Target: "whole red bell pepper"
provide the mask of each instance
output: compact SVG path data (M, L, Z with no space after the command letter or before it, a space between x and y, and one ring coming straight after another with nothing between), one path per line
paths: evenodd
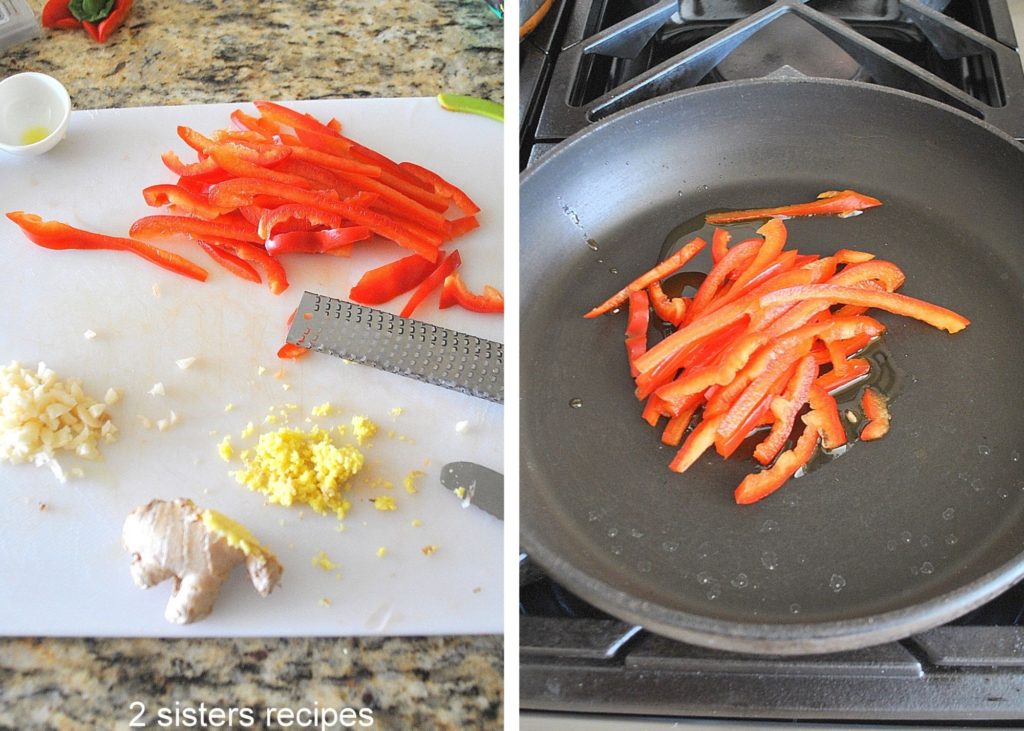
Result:
M417 255L411 255L366 272L349 292L349 298L358 303L372 305L385 303L397 296L415 288L420 284L437 268L437 264Z
M411 317L415 310L433 291L441 286L445 278L454 272L461 264L461 258L458 250L452 250L442 261L419 285L401 311L400 316L404 318Z
M441 294L440 309L445 309L457 305L467 310L482 313L502 313L504 309L504 302L502 293L490 285L485 285L483 293L478 295L469 290L457 271L445 278Z
M48 0L44 6L41 15L41 23L45 27L53 29L69 29L82 27L82 22L73 16L69 8L70 0Z
M56 221L45 221L38 215L18 211L6 213L9 219L18 225L29 239L42 247L56 250L77 249L127 251L137 255L167 270L204 282L209 274L206 270L176 254L128 238L114 237L78 229Z
M706 222L713 225L724 224L775 217L793 217L827 215L847 215L881 205L881 201L851 190L829 191L821 193L816 201L812 202L769 208L753 209L710 214L705 217Z

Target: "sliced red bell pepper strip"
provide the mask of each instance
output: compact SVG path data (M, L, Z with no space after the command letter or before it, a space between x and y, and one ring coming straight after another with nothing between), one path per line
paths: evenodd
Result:
M198 245L218 264L231 273L243 279L257 283L263 283L259 273L248 263L233 254L203 240L197 240Z
M661 437L661 442L667 445L678 447L684 435L692 420L693 416L703 399L703 395L695 395L679 413L670 417Z
M201 281L206 281L208 274L206 270L176 254L128 238L114 237L78 229L56 221L44 221L40 216L20 211L6 213L9 219L19 226L28 238L39 246L53 250L80 249L126 251L137 255L169 271Z
M777 490L801 468L807 464L813 456L819 440L818 431L807 426L792 449L782 453L771 468L746 476L735 491L734 497L737 504L749 504L759 501Z
M213 147L210 153L212 158L220 168L237 177L256 178L264 179L301 188L312 188L312 184L307 179L303 177L283 172L251 162L240 155L238 151L245 148L239 145L229 144L220 144Z
M308 129L318 133L330 136L337 136L336 132L320 122L311 115L293 110L280 104L269 101L261 100L253 102L263 117L276 123L290 127L294 130Z
M123 22L127 16L133 4L133 0L115 0L114 6L106 18L99 22L97 28L97 40L101 43L105 43L114 32Z
M254 117L240 109L236 109L230 113L230 118L239 129L252 131L268 139L281 131L279 126L275 123L267 119Z
M721 419L721 415L710 418L704 418L691 432L669 465L669 469L678 473L684 472L696 462L704 452L714 444L717 427Z
M765 294L781 288L798 288L798 284L810 281L810 273L805 270L792 270L778 275L746 295L706 316L699 318L654 345L636 364L642 373L649 371L681 348L712 333L719 331L741 318L748 315L752 307L761 307Z
M827 284L842 286L856 286L865 282L873 281L880 283L885 290L891 292L899 288L905 281L905 275L901 269L890 261L872 260L847 266L840 272L828 279Z
M417 287L439 266L417 255L412 255L365 272L349 293L349 298L358 303L369 305L381 304L389 301L396 297Z
M184 177L191 177L209 174L216 174L222 172L216 161L211 158L206 158L196 163L187 164L182 162L176 153L172 151L168 151L161 155L161 159L169 170L179 176Z
M257 229L259 236L265 239L271 238L277 231L280 225L293 220L304 222L307 230L312 227L319 226L330 228L338 228L342 226L344 220L341 216L311 206L300 204L287 204L271 210L264 210L258 222Z
M82 27L82 23L70 12L69 5L69 0L48 0L43 8L41 15L41 22L44 27L55 29L70 29Z
M158 207L173 205L181 210L207 220L212 220L233 210L231 208L212 205L205 196L177 185L169 184L158 184L143 189L143 195L146 202L149 206Z
M823 299L833 304L848 304L872 307L916 319L951 333L959 332L971 323L968 319L948 309L920 300L896 293L872 291L859 288L838 286L829 284L818 284L784 288L767 294L760 298L761 306L767 306L813 299Z
M835 393L867 376L870 370L870 362L863 358L855 358L847 360L847 373L843 375L838 374L833 370L818 377L815 382L829 393Z
M688 306L686 298L681 297L669 298L664 292L659 281L655 281L649 285L648 290L650 297L650 301L655 313L663 320L677 327L681 325L686 315L686 311Z
M887 404L887 400L884 395L869 387L864 390L861 401L861 406L868 421L860 433L860 439L864 441L876 440L886 435L890 426L890 416Z
M446 218L437 211L427 207L389 186L373 178L338 169L335 173L344 180L360 189L375 193L390 204L403 215L422 225L437 231L445 231Z
M446 230L449 238L454 239L479 227L479 221L475 215L471 215L452 220L446 221Z
M290 146L285 149L290 149L294 158L332 170L341 171L373 178L380 178L382 171L379 166L363 163L352 159L326 153L305 146Z
M679 378L657 390L659 397L671 404L676 404L682 399L697 393L702 393L711 386L723 386L732 382L738 372L744 368L753 354L769 341L764 334L755 332L744 335L731 344L714 363L698 360L699 363L706 363L685 370Z
M425 185L404 170L393 160L340 134L330 135L321 134L311 130L301 129L296 129L296 134L301 142L312 148L335 155L344 156L379 166L383 172L417 186ZM387 182L391 179L382 174L382 182Z
M839 263L850 264L862 263L874 259L875 255L867 252L845 249L840 249L833 255Z
M466 215L474 215L480 211L479 206L461 189L432 171L410 162L400 162L399 167L419 180L432 186L437 193L450 200Z
M385 216L356 205L333 199L324 194L269 181L249 178L237 178L214 185L210 190L210 200L216 205L249 205L257 195L265 195L307 205L341 215L355 224L368 227L376 233L414 251L430 261L436 261L439 255L436 246L407 231Z
M190 147L202 156L208 155L210 150L217 143L212 139L187 126L179 125L176 130L179 137Z
M269 289L273 294L278 295L285 291L289 286L286 273L283 267L275 257L267 253L264 248L247 242L217 237L203 237L209 242L214 244L223 250L227 250L240 258L261 268L266 276Z
M686 321L691 322L706 311L729 275L750 265L762 242L757 239L751 239L738 244L728 251L713 267L699 287L695 296Z
M416 309L433 291L441 286L445 278L455 271L461 265L461 258L457 250L452 250L441 262L419 285L401 311L400 316L404 318L410 318Z
M794 374L787 385L783 396L773 398L770 409L775 419L768 436L755 448L754 457L763 465L770 464L782 449L793 428L798 414L808 399L811 388L818 371L813 356L805 356L798 363Z
M445 278L441 294L440 309L445 309L455 305L460 306L464 309L481 313L502 313L504 309L504 302L502 293L490 285L485 285L483 293L478 295L469 290L457 271Z
M358 241L369 239L373 234L367 227L345 227L312 231L293 231L276 234L266 241L266 251L274 256L290 253L322 254L327 253L337 253L339 249L348 250L340 255L350 255L350 245Z
M632 292L639 291L647 288L653 282L662 280L682 267L706 246L706 241L698 237L692 240L678 251L653 268L636 279L602 304L588 312L584 317L589 318L596 317L617 307L624 303Z
M257 232L247 227L182 216L155 215L143 217L134 222L130 228L129 234L132 238L145 239L159 239L182 235L192 238L224 238L262 244L263 240Z
M732 290L742 291L744 286L779 257L785 245L787 237L787 232L784 224L779 219L771 219L757 229L757 233L765 238L750 264L733 283Z
M712 246L711 251L713 264L717 265L725 256L728 252L728 246L731 240L731 234L728 230L721 228L716 228L712 235Z
M661 400L653 393L648 399L642 412L642 418L652 427L656 426L662 416L664 415Z
M790 217L848 214L882 205L880 200L850 190L827 191L819 195L817 200L813 202L769 208L754 209L710 214L704 218L709 224L716 225L781 216Z
M629 299L627 327L625 333L627 354L632 376L637 374L634 364L636 359L646 351L648 340L647 336L650 316L650 303L646 292L641 290L631 294Z
M808 427L816 429L820 433L822 440L822 446L826 449L835 449L847 443L847 435L839 413L835 398L817 382L811 385L808 395L808 399L811 410L801 418Z

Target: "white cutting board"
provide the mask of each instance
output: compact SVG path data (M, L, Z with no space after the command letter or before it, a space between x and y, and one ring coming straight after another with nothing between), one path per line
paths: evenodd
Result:
M386 241L360 246L352 258L290 256L284 259L292 286L281 296L230 275L187 242L165 244L211 271L206 284L179 277L121 252L48 251L31 244L11 222L0 217L0 362L46 363L63 377L81 376L88 392L101 400L108 386L124 388L124 400L112 409L121 439L104 447L104 463L63 460L65 467L82 466L87 477L59 485L47 468L0 463L0 635L117 636L311 636L488 633L502 631L502 524L476 508L466 509L438 483L441 465L467 459L502 470L502 408L495 404L316 353L295 364L276 360L288 317L306 289L344 298L363 271L409 253ZM175 179L161 164L160 153L173 148L184 158L188 151L175 134L180 123L207 133L229 125L230 104L75 112L65 141L43 157L24 159L0 155L0 211L24 210L91 230L123 236L137 217L159 212L144 205L142 187ZM343 121L345 134L393 158L425 165L463 188L481 207L480 228L457 240L465 279L473 289L502 284L502 126L488 119L443 111L433 99L312 100L294 104L303 111ZM254 592L240 567L227 583L211 617L179 628L162 619L170 584L143 591L132 584L119 534L127 512L151 499L183 496L240 520L277 553L285 568L282 584L265 600ZM298 423L323 401L333 402L345 423L356 413L377 420L382 431L366 451L370 472L396 485L391 489L357 484L343 533L335 518L264 503L264 497L235 482L215 448L222 435L232 432L236 446L250 443L237 435L250 419L259 426L271 405L298 404ZM501 341L502 317L437 308L436 295L415 314L419 319ZM137 417L162 418L173 409L181 419L166 432L143 429ZM388 492L398 500L397 512L377 512L368 499ZM418 495L406 494L402 478L413 469L425 470ZM339 568L328 573L311 563L321 549ZM179 370L174 360L190 356L199 359L189 370ZM163 398L147 394L156 381L166 385ZM398 313L405 296L383 307ZM466 433L456 433L456 422L469 421ZM432 556L420 552L429 543L439 547ZM283 362L284 378L272 377Z

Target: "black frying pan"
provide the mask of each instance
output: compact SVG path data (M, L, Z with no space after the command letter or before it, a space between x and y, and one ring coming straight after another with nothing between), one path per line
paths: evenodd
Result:
M1001 132L960 113L911 95L856 83L788 80L726 84L667 96L602 121L556 148L521 180L521 538L529 555L578 595L616 616L686 642L745 652L802 653L839 650L894 639L953 619L1004 590L1024 572L1024 150ZM735 506L731 491L755 463L708 455L682 476L666 469L673 453L640 418L640 404L633 397L623 347L624 313L585 321L581 315L656 262L673 228L712 209L757 207L804 201L825 190L848 187L881 198L885 205L852 219L798 219L788 222L790 241L805 253L830 253L839 247L864 248L903 267L909 280L901 291L935 301L971 317L972 326L952 336L914 321L882 314L887 345L901 382L888 437L862 444L751 507Z

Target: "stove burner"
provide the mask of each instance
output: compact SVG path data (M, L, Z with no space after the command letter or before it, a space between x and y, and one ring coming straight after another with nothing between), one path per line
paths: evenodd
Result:
M717 80L737 80L785 75L792 76L796 75L847 80L867 80L867 73L856 60L829 38L796 15L787 14L779 17L756 32L723 59L712 72Z

